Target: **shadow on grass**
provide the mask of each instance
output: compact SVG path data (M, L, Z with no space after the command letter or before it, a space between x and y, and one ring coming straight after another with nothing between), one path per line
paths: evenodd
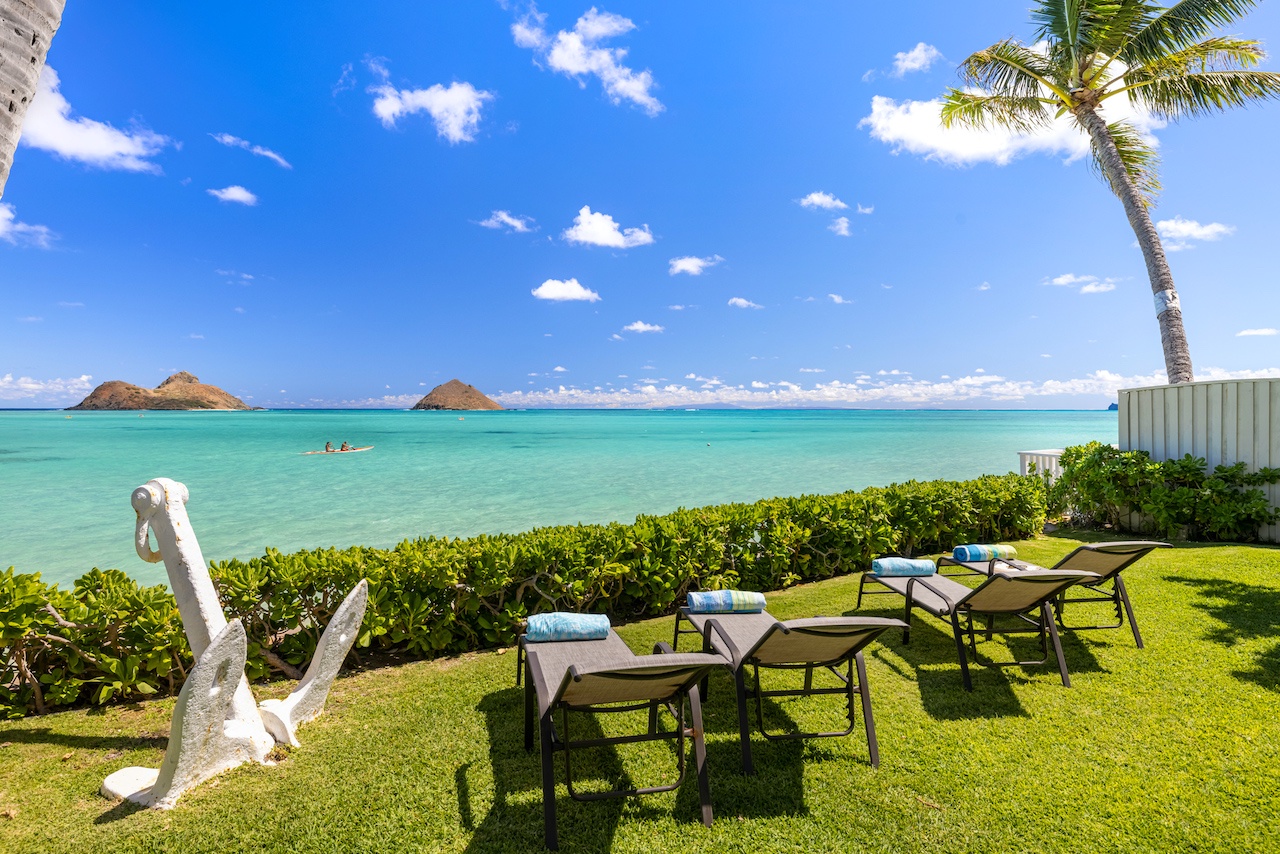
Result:
M147 809L147 807L128 800L122 800L95 818L93 824L98 825L109 824L126 818L136 813Z
M1228 648L1246 640L1280 637L1280 590L1223 579L1169 575L1163 580L1191 587L1200 597L1190 604L1219 622L1219 626L1210 628L1203 637ZM1254 669L1233 671L1232 675L1241 680L1253 682L1268 690L1280 691L1280 642L1257 654Z
M466 852L517 851L543 851L544 828L541 786L541 760L536 739L534 751L524 750L523 688L512 687L489 693L477 705L486 722L494 790L493 802L487 814L476 825L467 778L468 765L460 766L455 775L461 825L473 832ZM557 766L556 780L561 784L556 802L557 821L561 843L579 852L609 852L624 805L623 798L583 803L563 795L563 753L553 756ZM582 789L588 782L593 790L631 785L614 748L600 748L573 752L574 777ZM604 734L593 716L574 715L573 738L600 738Z
M165 748L168 743L168 736L84 736L57 732L47 727L37 727L8 730L4 733L0 740L16 743L56 745L62 747L89 749L116 750L150 748Z
M912 668L926 713L937 720L963 720L967 719L1028 716L1012 688L1020 673L1026 676L1046 674L1057 681L1057 665L1050 646L1049 658L1041 665L998 667L981 665L974 660L966 638L966 651L974 691L965 691L953 634L944 624L918 614L913 617L910 644L903 644L901 632L893 631L881 636L881 647L873 648L872 655L891 669L907 676L894 658L883 654L885 646ZM985 660L1006 660L1013 656L1033 658L1041 655L1036 635L1021 635L985 641L979 631L979 650ZM1100 672L1104 670L1089 648L1070 632L1060 634L1069 674ZM845 616L865 616L869 613L850 610ZM885 610L881 615L901 618L902 614Z
M454 772L460 824L473 834L467 852L541 850L544 834L540 750L525 751L523 741L523 689L512 687L487 694L477 706L487 724L494 790L493 803L486 815L476 821L469 779L471 762L461 766ZM733 682L721 674L712 676L711 701L703 706L712 802L716 818L748 818L806 814L803 787L804 742L752 740L755 776L741 774L739 730ZM702 821L692 745L686 741L686 777L676 794L674 815L655 798L641 797L583 802L574 801L564 793L564 753L554 755L558 788L556 811L561 844L582 851L609 852L624 808L630 818L642 820L672 816L682 824ZM573 775L579 792L664 784L675 779L677 742L669 741L661 749L669 758L657 764L651 751L644 779L633 782L614 746L572 751ZM570 715L574 740L603 737L598 716ZM771 726L790 727L790 719L770 702L764 708ZM664 712L662 726L669 730L674 723ZM649 773L659 774L662 779L647 779ZM604 719L632 717L605 715ZM859 737L860 728L849 737Z

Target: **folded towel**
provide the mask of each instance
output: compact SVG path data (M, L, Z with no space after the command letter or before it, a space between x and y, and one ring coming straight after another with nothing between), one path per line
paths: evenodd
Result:
M534 643L559 641L602 640L608 636L610 629L609 617L602 614L586 614L566 612L551 612L529 616L524 640Z
M1010 560L1016 558L1017 554L1016 549L1009 545L999 545L972 544L954 547L952 558L958 561L989 561L995 559Z
M933 561L925 559L911 559L899 557L888 557L872 560L872 573L881 576L927 576L935 574L936 567Z
M752 591L721 590L692 592L687 594L687 608L691 613L758 613L764 610L766 602L762 593Z

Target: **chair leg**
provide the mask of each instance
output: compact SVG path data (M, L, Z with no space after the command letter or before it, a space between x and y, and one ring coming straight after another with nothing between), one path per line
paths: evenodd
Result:
M648 713L648 730L649 734L654 734L657 732L658 714L658 703L654 701L650 703Z
M549 710L540 720L542 767L542 786L543 790L545 843L547 848L554 851L558 849L558 837L556 819L553 742L552 735L554 724L551 711Z
M909 591L906 600L904 615L904 620L906 627L903 631L903 644L908 645L910 636L911 616L913 605L912 597Z
M534 737L535 715L534 711L536 704L534 681L531 675L525 679L524 702L524 745L526 751L531 751L533 747Z
M713 814L711 804L704 729L700 696L696 685L689 690L689 698L693 733L692 737L703 824L708 827L712 826Z
M860 575L858 594L855 606L855 610L860 610L866 578L866 574L865 572Z
M1121 577L1117 574L1114 579L1115 591L1123 604L1125 612L1129 620L1136 644L1138 649L1145 648L1143 643L1134 615L1130 600L1127 594L1127 590Z
M855 660L858 683L858 688L867 738L871 767L879 767L878 743L872 710L870 692L867 677L865 663L862 653L855 653Z
M953 611L951 617L955 641L958 652L964 687L968 692L973 690L960 621L957 612Z
M740 733L742 772L747 775L754 774L750 743L751 729L748 713L745 680L745 667L740 667L735 673L735 679Z
M1051 639L1057 659L1063 685L1071 688L1071 684L1056 622L1053 617L1049 603L1042 603L1041 612L1042 623L1047 630Z

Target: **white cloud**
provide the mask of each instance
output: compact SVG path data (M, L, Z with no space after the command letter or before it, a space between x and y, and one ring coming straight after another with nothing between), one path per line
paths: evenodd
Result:
M468 82L453 82L447 87L435 84L425 89L398 89L389 83L389 72L384 62L377 59L370 59L365 63L383 81L368 88L369 93L376 95L372 109L385 128L393 128L401 116L425 112L432 118L438 135L453 144L474 141L484 103L494 98L493 93L478 89Z
M1274 328L1255 328L1242 330L1236 334L1236 337L1265 336L1276 336L1279 332Z
M824 373L826 369L816 368L799 368L798 371L802 373Z
M859 127L868 128L872 137L891 146L893 153L907 152L952 165L969 165L984 162L1006 165L1016 158L1030 153L1046 153L1065 157L1068 163L1089 154L1089 142L1086 134L1072 123L1069 117L1058 117L1046 128L1024 134L1002 128L980 129L962 127L942 128L941 121L942 100L938 98L926 101L905 100L900 103L891 98L877 95L872 98L871 113L859 121ZM1165 122L1149 114L1136 111L1124 97L1105 101L1103 108L1107 121L1130 120L1149 144L1159 145L1152 132L1165 126Z
M505 229L510 232L527 233L534 230L533 225L534 220L530 217L513 215L505 210L494 210L489 218L478 223L482 227L493 229Z
M66 379L37 380L30 377L20 377L16 379L9 372L0 377L0 400L44 400L50 402L59 402L66 399L84 397L91 389L91 375L82 375L76 378Z
M654 239L647 223L638 228L628 228L624 229L607 214L592 211L588 206L583 206L574 220L574 225L563 232L562 236L567 242L619 248L630 248L654 243Z
M991 286L989 283L985 281L978 286L977 285L977 290L981 291L985 291L990 290Z
M649 324L638 320L622 328L626 331L638 333L648 333L663 332L665 328L660 325Z
M935 61L942 58L941 52L934 46L921 42L909 51L895 53L893 76L900 78L908 73L920 71L927 71Z
M846 237L850 236L850 221L848 217L842 216L833 220L832 224L828 226L828 230L832 231L837 235Z
M847 299L840 295L831 293L826 295L836 304L841 305L852 304L853 301Z
M831 194L821 191L815 191L796 201L803 207L827 210L838 210L847 209L848 205Z
M226 133L216 133L211 135L214 140L223 145L230 147L234 147L246 150L257 156L265 157L273 161L283 168L292 169L292 165L283 157L276 152L261 146L253 144L246 140Z
M511 407L655 408L713 406L737 406L747 408L833 407L853 408L928 407L952 404L994 404L1020 408L1030 404L1053 409L1064 397L1097 401L1113 400L1118 389L1165 384L1168 380L1163 372L1128 376L1102 369L1079 378L1064 380L1014 380L994 375L973 375L932 381L912 379L908 375L875 381L846 382L835 380L808 388L784 380L772 385L754 379L748 388L718 383L693 387L675 382L659 388L654 380L636 382L630 387L605 391L560 387L553 389L493 395L498 402ZM1197 380L1216 380L1270 377L1280 373L1280 366L1262 370L1230 371L1212 368L1197 373Z
M1177 216L1171 219L1157 221L1155 224L1162 239L1163 249L1172 252L1195 247L1192 241L1216 241L1233 234L1236 230L1235 226L1215 222L1204 224Z
M674 304L672 305L668 305L668 310L681 311L687 307L684 305Z
M72 117L72 107L59 90L61 80L51 66L46 65L41 71L36 94L30 104L22 127L21 144L50 152L58 156L103 169L157 173L162 170L150 159L175 142L169 138L142 127L136 127L129 131L122 131L108 124L83 117Z
M695 276L701 275L707 269L717 265L725 260L719 254L707 257L688 256L669 259L669 275L673 276L682 273Z
M741 297L734 297L729 299L727 304L734 307L748 309L760 309L762 306L746 299Z
M656 116L666 108L651 92L657 87L650 70L637 72L624 64L628 52L624 49L603 47L604 42L635 29L635 24L628 18L591 8L579 18L571 31L560 30L552 37L545 29L546 15L539 12L534 4L530 4L526 12L511 28L517 46L534 50L538 58L554 71L570 76L585 88L584 77L593 76L600 81L606 95L614 105L629 102L641 108L650 116Z
M33 225L17 221L15 208L7 203L0 203L0 239L15 246L32 246L45 249L50 248L55 235L46 225Z
M864 206L859 203L856 206L856 213L863 215L870 215L874 213L874 206Z
M585 301L594 303L601 300L600 295L580 284L576 277L566 280L548 279L530 292L538 299L554 301Z
M553 372L566 372L569 370L562 366L557 366L553 368Z
M223 202L233 202L249 206L255 206L259 199L254 193L239 185L232 185L221 189L207 189L208 193Z
M18 321L24 323L38 323L43 322L43 317L39 316L23 316L17 318Z
M1080 284L1079 294L1095 294L1113 291L1116 287L1116 280L1112 278L1101 279L1093 275L1079 275L1068 273L1046 280L1045 284L1070 287Z

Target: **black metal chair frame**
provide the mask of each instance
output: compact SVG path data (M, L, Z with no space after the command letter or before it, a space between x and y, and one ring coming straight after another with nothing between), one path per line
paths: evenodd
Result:
M1065 630L1105 630L1122 628L1127 617L1137 649L1143 649L1144 645L1125 584L1120 573L1155 549L1171 547L1166 543L1151 541L1124 541L1082 545L1073 550L1048 569L1066 569L1077 554L1089 551L1108 551L1129 547L1133 549L1129 559L1108 573L1107 577L1093 584L1079 584L1080 592L1090 591L1098 595L1078 595L1070 597L1064 592L1054 602L1054 609L1059 627ZM1065 605L1074 603L1112 603L1117 620L1113 623L1089 625L1068 625L1064 618ZM963 567L974 573L973 563L986 563L985 574L990 575L998 568L996 564L1003 564L1015 569L1031 568L1035 566L1024 561L998 558L983 562L962 562L948 556L941 556L938 561L939 572L945 566ZM1110 592L1105 588L1107 581L1111 582Z
M934 576L908 576L904 592L891 589L885 593L904 595L906 600L904 616L907 626L903 633L903 644L909 644L911 615L915 605L914 594L916 585L924 587L948 605L947 617L950 621L960 663L965 690L972 691L973 687L965 646L966 635L974 660L982 666L999 667L1042 665L1048 661L1050 640L1052 644L1063 686L1070 688L1071 684L1056 621L1053 617L1053 602L1059 593L1039 601L1039 619L1033 619L1027 615L1033 608L1022 611L987 611L975 610L962 601L958 602L928 581ZM977 630L974 625L974 615L987 617L986 624L981 630L989 641L993 635L1038 634L1043 655L1041 659L1000 662L983 658L977 651ZM995 620L998 615L1012 616L1034 628L996 628ZM869 574L873 581L880 578L865 572L860 582L858 604L860 608L863 587ZM983 574L970 571L962 574ZM880 595L878 591L867 595Z
M694 634L702 637L702 651L715 653L712 636L713 631L721 639L734 662L742 662L733 668L739 720L742 769L744 774L755 774L751 752L748 698L754 699L758 729L766 739L779 741L809 738L840 737L850 735L855 728L854 697L860 698L871 766L879 767L879 753L865 664L861 651L832 661L797 664L763 664L751 658L752 650L747 650L746 658L714 617L706 622L706 635L694 628L681 629L681 620L689 621L687 607L677 610L674 641L677 645L682 634ZM846 696L846 715L849 726L842 731L820 732L770 733L765 726L763 706L765 698L814 696L837 694ZM805 671L804 688L764 690L759 673L761 667L768 669ZM813 688L813 671L819 667L827 669L843 683L843 687ZM822 633L802 628L790 628L780 622L779 630L786 634L793 632L815 635ZM745 674L746 665L752 666L752 684L748 686ZM702 684L704 698L708 690L705 678ZM855 666L857 671L857 680L852 679ZM836 669L844 664L844 674Z
M675 791L682 786L686 777L685 740L689 736L695 743L695 761L703 823L710 828L713 818L710 798L701 704L698 683L705 680L705 673L696 673L666 701L648 701L626 704L592 705L571 705L561 701L553 702L537 722L541 744L545 842L550 851L559 849L555 805L554 752L564 752L566 788L572 799L585 802ZM677 779L671 784L597 792L579 792L574 789L571 758L572 750L656 741L676 741ZM624 713L648 709L648 733L575 740L570 737L569 713ZM546 694L548 688L539 669L535 667L537 651L529 649L522 635L517 644L516 685L520 685L524 673L524 745L527 752L533 749L538 692ZM569 683L580 681L582 676L577 666L570 666L553 696L560 697ZM674 731L663 731L659 725L659 705L664 707L677 723ZM672 647L663 641L654 646L654 653L673 653ZM649 676L618 673L609 678L645 680ZM556 730L554 715L559 709L564 738ZM689 707L690 726L686 726L686 699Z

